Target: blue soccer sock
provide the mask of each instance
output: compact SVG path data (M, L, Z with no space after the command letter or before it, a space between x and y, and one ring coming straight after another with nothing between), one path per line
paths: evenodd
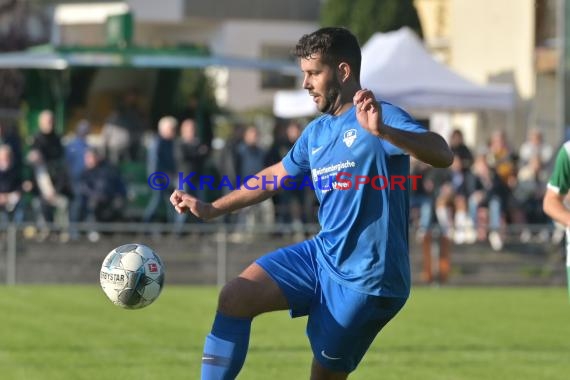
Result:
M204 348L204 353L202 358L201 377L202 380L232 380L236 378L244 363L248 348L252 318L238 318L225 316L218 312L215 318L211 333L206 338Z

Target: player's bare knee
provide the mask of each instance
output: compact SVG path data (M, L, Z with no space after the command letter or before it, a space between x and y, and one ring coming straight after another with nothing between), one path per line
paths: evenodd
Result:
M244 299L247 293L242 283L242 279L234 279L226 284L222 289L219 295L218 304L218 309L220 312L229 316L242 317L250 316L247 309L248 302Z
M342 372L336 372L326 368L321 364L313 357L311 368L311 373L310 380L346 380L348 377L348 373Z

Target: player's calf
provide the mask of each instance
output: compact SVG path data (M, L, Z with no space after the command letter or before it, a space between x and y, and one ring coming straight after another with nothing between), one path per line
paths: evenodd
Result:
M202 359L201 374L201 380L232 380L236 378L244 363L247 353L248 348L251 324L251 318L240 318L230 317L217 312L214 323L210 334L206 337Z
M206 338L202 363L202 380L224 380L235 379L242 367L247 354L252 318L264 312L283 309L287 309L287 303L279 288L260 266L252 264L237 278L227 283L220 293L218 304L218 311L211 332Z

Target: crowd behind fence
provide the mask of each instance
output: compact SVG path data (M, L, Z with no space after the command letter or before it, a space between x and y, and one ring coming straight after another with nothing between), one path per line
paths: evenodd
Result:
M135 95L127 94L124 100L108 118L99 134L92 133L90 123L84 119L78 122L74 133L62 137L54 131L53 113L48 110L41 112L38 119L39 131L26 139L21 138L12 124L0 120L0 220L36 224L26 232L44 240L57 229L62 242L79 239L76 223L161 222L172 224L179 230L188 224L200 224L193 216L176 214L167 200L172 190L181 186L174 179L169 186L159 189L151 187L150 176L159 171L173 179L195 173L183 188L201 199L212 200L226 193L228 188L199 188L194 181L205 175L215 178L243 178L279 161L289 150L302 132L302 125L294 121L276 122L270 145L263 144L259 129L254 125L236 124L231 127L232 135L213 143L211 126L205 131L203 121L190 109L177 117L165 116L158 121L155 133L146 123L144 128ZM411 173L419 178L418 187L410 192L411 224L420 236L427 230L435 227L459 245L488 241L495 250L500 251L509 230L518 225L544 225L548 227L537 232L529 228L520 230L519 239L523 242L538 238L551 238L551 222L542 209L542 202L556 149L544 141L541 132L535 129L529 131L527 140L517 148L512 146L503 131L494 131L487 142L479 147L466 146L461 132L458 128L447 138L456 158L450 168L435 169L412 159ZM318 202L309 187L284 191L264 203L225 217L224 221L246 231L276 222L300 234L307 225L317 223ZM97 239L97 231L93 232L91 238Z

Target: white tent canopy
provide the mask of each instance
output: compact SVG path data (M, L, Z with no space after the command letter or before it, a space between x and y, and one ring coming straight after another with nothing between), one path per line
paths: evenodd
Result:
M375 33L362 49L361 85L374 91L377 98L385 100L408 109L430 111L449 111L510 110L514 107L514 94L512 86L495 84L484 86L478 85L462 77L434 59L424 47L412 30L406 27L389 33ZM313 115L317 113L315 105L305 89L298 91L278 91L274 100L274 112L276 116L289 118Z

